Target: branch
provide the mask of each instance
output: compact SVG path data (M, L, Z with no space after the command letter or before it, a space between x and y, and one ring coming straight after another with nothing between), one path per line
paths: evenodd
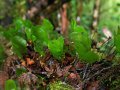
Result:
M61 0L63 1L59 0L56 0L56 1L45 9L40 13L40 15L44 15L48 17L49 17L51 13L57 10L62 7L62 5L69 2L70 1L72 0Z
M36 15L39 16L44 16L48 17L52 14L51 13L57 10L61 7L62 7L62 5L71 1L72 0L57 0L52 4L51 4L44 9L40 9L34 6L31 8L32 9L28 11L26 15L27 18L32 18L36 16ZM39 12L40 12L40 13L39 14Z

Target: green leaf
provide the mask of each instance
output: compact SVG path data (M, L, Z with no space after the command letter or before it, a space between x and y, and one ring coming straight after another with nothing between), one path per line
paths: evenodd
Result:
M27 40L32 40L32 30L30 28L26 28L25 31L27 38Z
M64 41L63 37L60 37L57 39L49 41L48 46L48 48L54 57L58 59L61 59L63 53Z
M84 58L83 58L85 62L86 60L86 62L91 64L99 60L99 58L98 54L97 54L92 51L90 51L84 54Z
M120 52L120 30L116 30L118 31L114 34L114 43L116 47L116 50L119 54Z
M25 28L32 28L33 26L32 22L29 20L23 20L23 24Z
M33 38L32 33L33 35L33 29L32 31L33 27L33 24L28 20L24 20L24 23L25 33L27 37L27 40L32 40Z
M79 44L83 44L86 49L90 50L91 48L91 41L89 36L87 34L87 36L82 34L79 32L73 32L70 34L70 38L71 42Z
M47 32L49 33L52 32L54 27L53 26L49 20L45 19L44 19L41 25L41 28Z
M69 37L70 37L71 42L73 42L73 45L76 52L81 60L87 62L88 63L92 63L98 60L99 60L99 56L95 53L92 51L91 50L91 39L89 34L88 31L86 31L83 27L79 26L77 26L75 21L73 21L71 25L72 31L73 32L71 32Z
M72 20L71 23L71 29L74 30L77 25L75 20Z
M26 47L27 43L25 39L19 36L14 36L12 39L12 43L17 44L23 47Z
M33 42L37 40L36 36L32 35L31 38L31 39Z
M77 53L78 53L80 57L84 56L84 52L85 53L88 51L86 47L82 44L75 43L77 44L74 44L75 49Z
M74 20L71 24L72 33L71 31L70 36L70 40L74 43L81 43L85 46L87 47L85 48L91 49L91 41L90 36L88 32L89 31L87 31L81 26L77 26L75 21Z
M90 50L88 50L83 46L85 45L80 44L76 44L75 49L78 54L79 58L83 61L87 62L88 63L92 63L99 60L99 58L98 54L97 54Z
M99 60L99 56L95 53L93 51L89 50L82 44L78 44L76 43L74 47L75 47L75 50L78 54L79 58L83 61L88 63L92 63Z
M8 30L4 31L4 35L9 41L13 36L17 35L17 30L16 30L12 28L11 28Z
M19 36L14 36L11 41L13 46L13 50L19 57L23 57L21 56L26 53L27 47L26 49L27 44L26 40Z
M24 73L27 72L26 69L22 68L17 68L16 71L16 75L19 76Z
M22 28L23 26L24 28L24 20L21 19L23 18L18 18L14 20L15 29L17 29L17 30Z
M14 80L10 79L6 81L5 86L5 90L17 90L16 84Z
M49 37L48 32L41 28L41 26L36 26L33 31L33 35L38 39L42 41L40 42L43 42L46 46L49 40L48 35Z
M88 35L88 32L81 26L79 26L75 23L77 22L73 20L71 23L71 26L72 32L80 32L81 34Z
M88 35L88 31L87 31L81 26L77 26L74 28L74 32L79 32L84 35Z
M44 46L41 41L37 39L34 43L34 50L40 54L42 56L44 56L45 52L44 51Z
M120 53L120 35L118 35L114 37L114 43L116 47L117 52Z
M33 27L33 29L32 33L37 39L41 40L41 43L42 41L44 45L47 45L49 41L50 37L50 36L53 32L53 25L50 23L51 22L46 19L45 18L40 26L37 26Z

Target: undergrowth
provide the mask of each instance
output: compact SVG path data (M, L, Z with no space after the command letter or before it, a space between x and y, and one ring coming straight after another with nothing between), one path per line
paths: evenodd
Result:
M78 26L75 21L72 21L69 28L69 32L67 37L64 37L64 35L60 34L55 31L53 26L50 22L49 20L45 19L42 21L41 25L35 25L31 22L28 20L23 20L19 18L13 21L15 22L7 29L9 30L1 31L4 37L11 42L13 54L18 56L19 63L20 67L15 69L15 77L19 78L19 82L24 82L24 84L32 85L30 87L35 88L33 85L36 85L36 88L37 88L42 87L39 85L45 86L51 90L72 90L71 86L67 85L67 84L62 82L62 81L59 82L61 76L67 77L67 76L71 78L70 73L64 74L66 75L62 74L65 72L64 70L69 73L69 67L65 67L68 65L73 65L77 60L88 65L88 67L98 62L105 60L111 61L113 66L114 65L118 64L119 60L120 48L120 31L116 30L112 35L113 36L105 37L106 41L97 41L95 45L93 41L91 36L90 31L86 30L82 26ZM6 87L5 85L6 90L10 90L11 86L13 86L12 89L17 90L17 88L13 80L8 80L6 83ZM4 60L4 56L3 54L4 50L1 45L0 48L0 60ZM28 81L21 80L25 77L30 77L25 79ZM55 71L56 69L60 69L59 71ZM41 83L37 83L40 79ZM69 55L71 59L67 58ZM36 71L40 69L39 73ZM113 82L113 86L115 82ZM50 85L45 85L48 84Z

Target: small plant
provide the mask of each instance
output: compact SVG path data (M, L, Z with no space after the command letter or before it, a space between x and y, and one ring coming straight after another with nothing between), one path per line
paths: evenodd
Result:
M19 57L21 57L26 54L27 54L27 45L31 42L33 46L32 48L37 52L41 55L39 56L44 56L45 54L45 48L48 48L50 52L53 56L55 58L59 60L63 60L61 59L64 58L65 50L63 50L65 45L64 42L64 37L61 35L60 35L54 31L53 30L53 26L48 20L44 19L41 25L36 25L38 26L33 25L30 21L26 20L18 19L16 20L15 20L13 25L10 29L10 30L4 32L4 36L11 41L13 50ZM92 50L91 45L91 41L90 37L89 32L84 29L83 27L79 26L78 27L74 21L73 21L71 25L71 32L69 34L69 40L73 43L69 43L73 46L76 56L77 54L81 60L90 63L92 63L98 60L99 60L99 55Z
M60 39L58 36L57 39L54 39L54 36L51 35L54 33L52 24L48 21L49 20L44 19L42 24L37 26L34 26L31 22L27 20L18 19L16 20L15 21L13 26L12 26L10 30L4 32L4 36L11 41L14 53L15 53L20 57L21 57L26 54L27 54L27 45L30 41L32 43L34 47L33 47L35 51L39 53L41 57L42 56L45 54L44 48L47 47L48 47L48 48L53 56L58 59L61 57L62 57L64 43L64 39L61 35Z
M90 38L90 33L89 35L88 31L86 31L83 27L79 26L76 25L75 21L73 21L71 25L72 32L70 34L70 39L76 52L81 60L86 61L84 62L92 63L99 60L99 55L92 50L91 46L92 42Z
M91 64L95 62L103 59L108 55L109 55L108 49L110 49L111 48L106 48L107 53L101 51L104 45L100 47L100 51L97 51L91 47L92 43L92 40L90 36L90 33L81 26L76 25L76 22L74 21L71 22L71 25L69 35L68 41L70 42L68 47L67 45L66 47L64 37L53 30L54 28L52 24L46 19L43 20L41 24L42 25L34 25L28 20L23 20L19 18L15 20L13 26L12 24L9 30L5 31L4 30L4 35L12 44L12 48L15 54L16 54L21 58L23 58L23 56L28 54L29 53L28 46L30 46L31 47L33 51L38 52L40 56L45 56L45 54L47 50L48 49L51 55L56 59L60 61L65 57L65 53L68 52L73 56L74 56L80 59L80 60ZM111 43L114 39L114 43L113 47L117 47L116 48L115 52L118 53L120 52L119 43L120 34L119 36L119 29L118 31L114 33L114 38L111 38ZM102 56L101 58L100 53L105 54L103 58ZM70 49L68 49L69 47ZM68 51L70 50L70 52Z

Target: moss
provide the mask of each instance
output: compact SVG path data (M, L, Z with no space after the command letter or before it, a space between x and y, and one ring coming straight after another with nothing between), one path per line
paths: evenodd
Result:
M73 87L63 82L59 81L52 83L49 85L50 90L75 90Z

